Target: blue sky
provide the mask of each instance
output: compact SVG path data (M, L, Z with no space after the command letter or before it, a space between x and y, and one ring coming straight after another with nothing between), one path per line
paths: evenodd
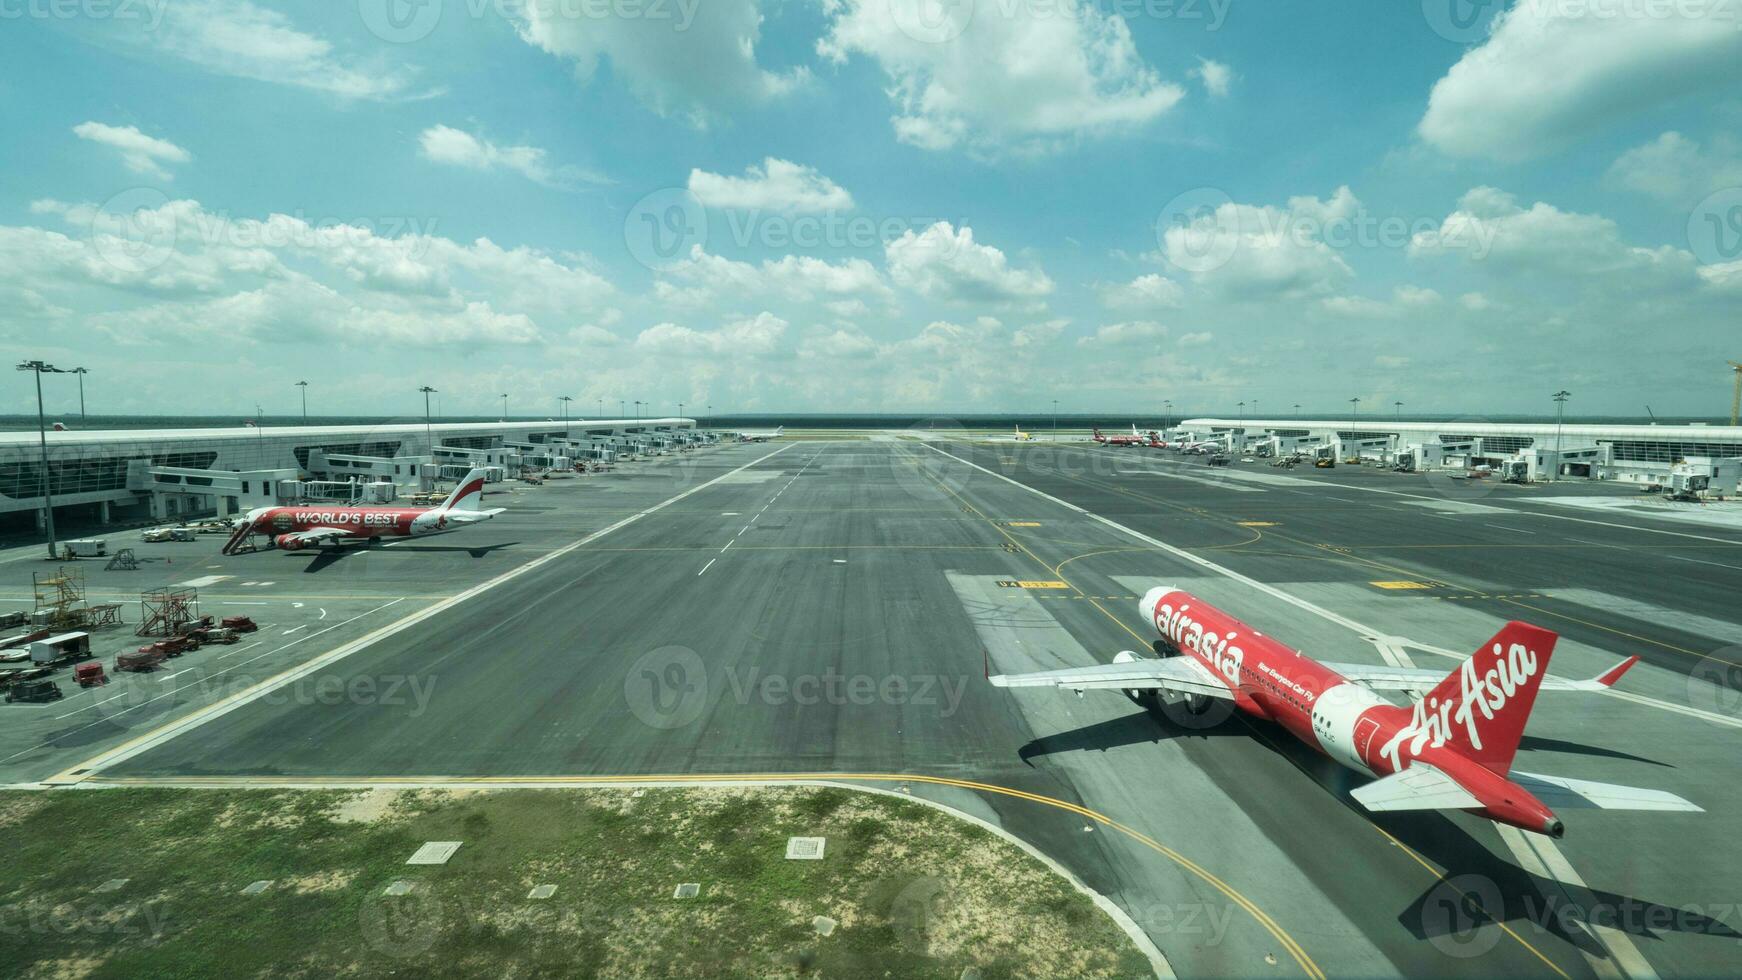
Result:
M1469 5L1463 0L1281 5L1240 0L496 0L359 0L321 4L142 0L0 3L0 168L0 328L17 351L89 369L94 412L290 412L304 377L316 412L420 412L418 384L436 385L449 412L490 413L505 390L519 412L642 399L669 411L897 411L1158 410L1164 398L1189 411L1346 409L1348 401L1470 415L1546 411L1548 393L1567 386L1587 413L1720 413L1742 300L1742 5L1728 0L1540 0ZM23 381L8 389L5 411L35 408Z

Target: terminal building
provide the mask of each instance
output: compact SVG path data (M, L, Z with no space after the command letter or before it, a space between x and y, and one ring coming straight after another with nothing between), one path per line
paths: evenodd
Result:
M1712 491L1738 492L1738 467L1742 467L1742 426L1680 425L1447 422L1403 422L1374 418L1343 420L1284 420L1201 418L1183 420L1174 432L1179 438L1216 444L1228 451L1281 455L1293 452L1406 466L1411 469L1472 469L1486 466L1528 480L1585 478L1674 487L1689 477L1709 480Z
M258 506L300 502L387 503L407 492L429 490L476 467L489 467L495 480L529 471L572 471L576 461L604 462L666 452L692 443L717 441L717 435L698 431L690 418L259 427L47 432L49 490L57 521L67 517L92 524L230 516ZM21 530L43 524L42 452L36 431L0 432L0 530Z

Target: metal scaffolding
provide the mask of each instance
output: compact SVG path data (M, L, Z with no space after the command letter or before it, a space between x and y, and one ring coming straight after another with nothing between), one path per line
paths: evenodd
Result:
M83 571L73 566L63 565L52 571L33 572L35 603L33 622L56 628L75 627L85 622L85 581Z
M164 587L145 591L141 596L142 620L135 635L146 636L174 636L179 634L183 626L199 619L197 590L193 588L173 588Z

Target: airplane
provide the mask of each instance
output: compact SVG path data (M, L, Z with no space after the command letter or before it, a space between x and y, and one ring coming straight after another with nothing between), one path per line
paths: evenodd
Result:
M1145 445L1144 437L1138 433L1133 422L1129 436L1122 434L1109 436L1103 434L1097 427L1093 431L1093 441L1106 446L1132 447Z
M773 438L781 437L784 429L783 425L773 430L753 430L739 431L737 434L741 442L766 442Z
M458 483L450 495L436 508L361 507L306 505L256 508L250 512L225 543L222 554L236 554L254 533L268 534L274 547L288 551L361 542L370 543L382 537L415 537L438 533L485 521L503 512L504 508L480 509L486 472L483 468L474 468Z
M1513 771L1512 763L1538 691L1600 692L1610 687L1640 659L1629 658L1590 680L1571 680L1545 673L1558 634L1514 620L1446 676L1431 670L1318 662L1180 589L1161 585L1146 592L1138 607L1162 638L1155 644L1160 660L1121 651L1110 664L1009 675L988 675L993 686L1120 690L1142 705L1183 701L1186 713L1202 717L1214 704L1277 723L1302 742L1357 773L1378 777L1350 794L1369 811L1468 810L1496 822L1554 838L1564 836L1564 823L1549 806L1701 812L1697 805L1667 792ZM1407 706L1394 705L1374 691L1428 692Z
M1033 435L1022 431L1019 424L1015 425L1014 441L1033 441Z

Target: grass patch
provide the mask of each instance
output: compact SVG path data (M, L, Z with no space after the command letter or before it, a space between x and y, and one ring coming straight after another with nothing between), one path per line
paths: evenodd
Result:
M1134 976L1148 973L1148 962L1092 901L1031 857L987 831L910 801L829 788L776 789L404 791L385 801L346 791L132 789L0 794L9 852L0 869L0 962L8 976L352 975L925 976L957 978L970 966L982 976ZM423 841L464 841L445 866L406 866L404 862ZM824 861L785 861L788 836L827 837ZM841 923L831 937L816 936L810 921L819 914ZM679 882L700 882L701 895L684 901L671 896ZM400 879L416 883L410 896L384 897L386 885ZM526 897L540 883L558 886L548 901ZM240 895L250 881L275 881L259 896ZM128 879L115 891L93 891L111 879Z

